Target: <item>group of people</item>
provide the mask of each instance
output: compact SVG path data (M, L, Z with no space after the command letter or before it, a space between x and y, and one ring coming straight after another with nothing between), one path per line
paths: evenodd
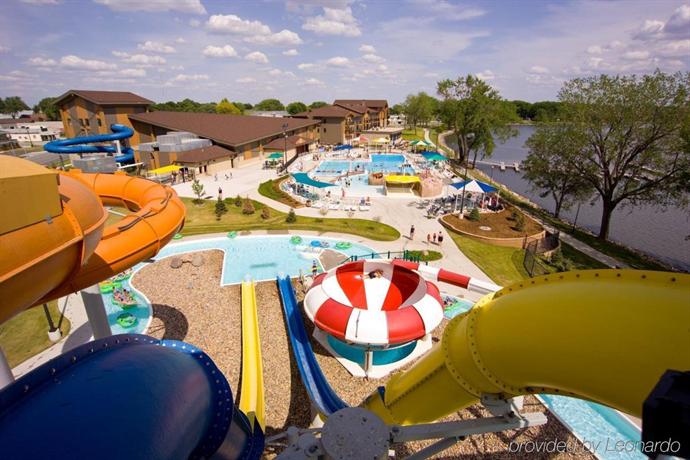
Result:
M431 243L440 245L443 243L444 237L441 231L437 233L435 232L427 235L427 244L431 244ZM410 240L414 240L414 235L416 230L413 224L410 229L410 237L409 235Z
M128 289L124 288L115 288L113 291L113 297L117 302L127 304L131 304L135 302L135 300L132 294Z

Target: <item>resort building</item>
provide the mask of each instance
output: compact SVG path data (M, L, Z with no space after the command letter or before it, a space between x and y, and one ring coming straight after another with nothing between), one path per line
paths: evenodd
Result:
M132 127L128 115L147 112L152 101L130 92L110 91L70 90L56 99L55 104L59 109L65 136L70 137L98 134L105 134L110 132L109 125L117 123ZM131 141L134 146L140 142L136 132Z
M293 118L299 118L315 120L319 122L318 130L322 144L344 144L350 142L359 135L362 122L362 114L345 108L333 105L329 105L313 109L293 115Z
M23 146L32 146L41 145L57 139L62 136L62 122L45 122L33 123L29 121L20 122L11 124L4 124L0 125L0 133L4 133L12 140Z
M333 105L342 107L359 113L362 117L362 123L361 130L366 130L377 127L385 127L388 123L389 110L387 101L383 100L363 99L359 100L343 99L338 99L333 102Z
M176 112L160 111L128 115L140 144L154 142L160 136L165 135L172 131L184 131L209 140L215 145L223 148L227 153L224 159L218 157L215 161L229 161L231 167L237 167L248 161L261 159L265 151L282 151L287 147L287 155L289 159L300 153L314 149L319 140L318 120L204 113ZM147 152L138 151L135 143L133 142L138 161L145 163L150 168L157 168L171 164L176 161L169 155L164 155L158 150Z

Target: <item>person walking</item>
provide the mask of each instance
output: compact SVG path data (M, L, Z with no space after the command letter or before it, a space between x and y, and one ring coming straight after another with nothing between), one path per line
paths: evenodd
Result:
M441 245L443 241L444 238L441 232L439 232L438 235L438 244Z
M431 242L431 234L427 234L427 244L429 244L430 246Z
M219 199L223 200L223 191L221 187L218 188L218 193Z
M435 233L433 233L432 238L434 244L436 244L437 240L437 234Z
M316 260L313 260L312 269L311 268L312 274L312 276L315 277L318 273L318 268Z
M412 240L414 239L415 227L413 224L410 229L410 240Z

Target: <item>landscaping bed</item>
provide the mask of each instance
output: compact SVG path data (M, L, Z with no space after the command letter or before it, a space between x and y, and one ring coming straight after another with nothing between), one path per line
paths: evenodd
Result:
M287 193L283 191L280 187L283 182L289 178L289 175L284 177L273 180L273 179L267 181L260 184L258 190L260 194L266 197L282 203L294 208L298 208L304 206L300 201L296 200Z

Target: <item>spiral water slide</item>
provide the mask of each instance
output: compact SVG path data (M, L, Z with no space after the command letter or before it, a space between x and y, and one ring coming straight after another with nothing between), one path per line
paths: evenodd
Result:
M29 307L84 289L154 256L184 226L185 206L170 187L119 172L114 174L85 174L78 171L59 173L19 158L0 156L0 211L3 215L0 234L0 323ZM124 207L132 212L114 224L106 226L107 212L103 205Z
M118 149L114 146L108 145L91 145L89 144L119 141L132 137L134 132L130 127L120 124L113 124L111 127L112 134L103 134L77 137L66 139L61 139L47 143L44 147L47 152L59 154L109 153L113 154L118 153ZM115 156L115 161L119 163L130 163L134 161L134 150L130 147L125 147L120 149L120 155Z

